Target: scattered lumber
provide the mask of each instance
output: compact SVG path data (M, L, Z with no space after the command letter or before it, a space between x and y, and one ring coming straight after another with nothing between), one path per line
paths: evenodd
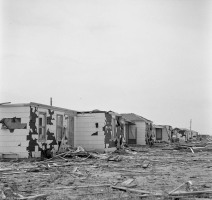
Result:
M205 190L201 191L197 191L185 192L176 192L169 195L174 196L182 195L185 196L189 195L193 195L206 194L212 194L212 190Z
M192 196L190 195L196 196L194 195L212 194L212 190L205 190L203 191L199 191L183 192L177 192L169 194L167 195L169 196L176 197L180 197L182 198L186 196ZM164 195L165 194L156 193L158 194L147 194L139 195L139 197L149 197L153 196L157 197L155 196L160 197Z
M142 166L144 169L148 168L148 167L150 163L150 162L145 160L142 164Z
M190 181L186 181L188 182L185 182L170 192L169 191L169 195L170 195L176 191L183 186L183 185L188 184L192 185L192 182Z
M26 171L18 171L14 172L2 173L2 175L6 175L19 174L26 173Z
M47 194L41 194L37 195L25 197L17 198L20 200L37 200L46 199L46 197L50 195Z
M109 187L112 185L108 184L104 184L100 185L91 185L77 186L71 186L63 187L49 188L45 188L45 190L54 190L69 189L74 189L83 188L98 187Z
M141 190L133 189L125 187L123 187L111 186L111 188L121 190L132 192L143 194L150 194L150 192L145 190Z
M0 172L9 171L15 170L11 168L2 168L4 169L0 169Z

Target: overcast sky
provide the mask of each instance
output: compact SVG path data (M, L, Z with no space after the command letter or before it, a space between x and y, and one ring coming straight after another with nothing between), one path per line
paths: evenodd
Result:
M151 120L156 124L166 124L182 128L189 128L189 122L192 118L192 129L204 134L212 134L212 70L212 11L212 0L206 0L62 0L2 0L0 16L1 39L0 88L0 102L24 103L33 102L49 104L49 99L53 96L53 105L81 111L97 109L104 110L110 110L121 113L135 113Z

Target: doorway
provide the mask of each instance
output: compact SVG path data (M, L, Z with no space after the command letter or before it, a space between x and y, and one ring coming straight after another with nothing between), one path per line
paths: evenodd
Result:
M156 140L162 140L162 129L160 128L156 128Z
M68 139L68 145L72 145L70 146L74 147L74 117L72 116L68 116L66 120L67 120L67 135L66 135Z

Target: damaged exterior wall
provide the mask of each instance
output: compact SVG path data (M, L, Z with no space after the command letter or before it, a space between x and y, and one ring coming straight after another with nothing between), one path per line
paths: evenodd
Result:
M152 134L152 130L149 129L151 123L152 125L152 121L151 121L140 116L133 113L126 113L121 115L126 119L129 120L134 123L135 123L136 131L136 136L137 136L136 140L136 144L142 145L146 145L147 138ZM128 141L126 142L130 142L130 141L128 136Z
M182 142L190 140L196 140L198 135L198 132L191 130L191 131L188 129L184 129L177 128L173 129L173 136L171 137L177 138Z
M0 154L3 153L8 153L10 152L19 154L21 157L26 158L28 157L28 153L27 148L30 142L26 140L27 135L28 135L30 130L29 123L29 117L30 109L31 108L22 106L23 107L15 107L1 106L0 109L0 120L7 118L12 118L16 117L21 119L21 123L26 123L27 125L26 129L16 129L12 132L11 133L10 129L5 129L1 123L0 126Z
M120 117L117 116L106 112L102 112L98 113L79 113L77 116L76 128L75 137L75 141L74 139L75 146L81 146L85 148L86 149L101 149L101 150L105 149L114 148L115 146L115 141L117 137L124 136L124 124L120 122Z
M137 129L137 144L142 145L146 145L146 141L145 143L146 139L145 137L146 133L146 123L143 121L135 121L135 122Z
M171 133L172 127L167 125L154 125L153 130L155 136L154 139L155 142L163 142L161 141L170 142L171 140ZM160 133L161 131L161 136L162 136L161 138L157 136L159 135L157 135L159 130Z
M51 150L58 151L60 146L60 151L63 151L67 145L73 145L74 133L74 116L76 116L76 111L65 110L33 103L34 104L28 104L24 106L1 106L1 114L0 119L5 118L11 118L15 117L21 119L21 123L27 123L27 129L16 129L12 132L8 129L0 129L0 153L6 153L10 152L18 154L19 158L36 157L40 157L42 151L47 149Z

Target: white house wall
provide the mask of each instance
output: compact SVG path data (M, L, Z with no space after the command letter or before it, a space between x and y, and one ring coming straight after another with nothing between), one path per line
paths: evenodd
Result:
M86 149L99 149L103 150L103 149L107 150L115 147L115 142L116 138L120 138L120 136L124 137L124 124L120 123L120 116L115 115L108 113L85 113L83 114L78 114L77 116L75 134L75 146L81 146L85 148ZM96 127L96 123L98 123L98 127Z
M12 132L8 129L2 129L2 125L0 123L0 154L9 153L14 153L19 154L19 157L26 158L28 157L28 153L27 148L30 142L26 140L28 134L30 129L29 124L30 115L30 111L29 107L1 107L0 110L0 120L4 118L12 118L16 117L17 118L21 118L21 123L25 123L27 124L26 129L16 129Z
M146 144L145 139L146 127L146 123L143 121L135 121L137 129L137 144L141 145L145 145Z
M167 128L162 128L162 141L164 141L168 142L169 140L168 133L166 129Z
M75 136L74 139L75 146L81 146L85 148L86 149L103 149L105 145L104 144L104 139L105 137L103 128L105 125L105 113L93 113L91 114L78 114L76 122ZM98 128L96 128L96 123L98 123Z
M18 154L20 158L37 157L41 157L41 151L47 149L58 151L58 143L56 135L56 119L58 114L63 116L63 127L67 129L67 117L76 115L76 112L65 113L65 112L52 109L43 108L38 106L25 106L21 107L0 107L0 120L4 118L21 118L21 123L26 123L27 125L26 129L16 129L12 132L8 129L0 129L0 153L9 153L9 152ZM41 141L38 140L38 120L39 112L46 113L46 138ZM61 145L62 147L66 145L68 141L65 136L63 141L62 139Z

